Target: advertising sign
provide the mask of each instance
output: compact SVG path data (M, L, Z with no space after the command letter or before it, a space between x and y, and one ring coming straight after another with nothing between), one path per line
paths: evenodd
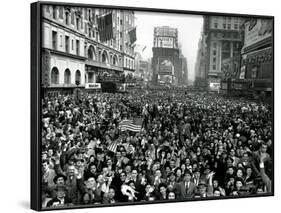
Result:
M158 43L157 47L168 48L174 48L174 38L172 37L158 37Z
M249 46L260 41L269 37L272 35L272 20L266 19L253 19L245 24L245 33L244 44L244 48Z
M159 58L159 74L162 75L173 75L173 73L174 67L172 62L170 58L168 57L162 57L164 58Z
M86 83L85 86L86 89L101 89L101 83Z

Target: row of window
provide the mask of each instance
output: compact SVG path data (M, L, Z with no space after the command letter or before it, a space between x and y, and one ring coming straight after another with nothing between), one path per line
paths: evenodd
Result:
M78 69L75 73L75 82L71 82L71 71L68 69L67 68L64 72L64 84L71 84L71 83L73 84L78 81L80 84L81 82L81 73ZM59 84L59 78L60 74L58 69L57 67L53 67L51 71L51 84Z
M76 55L80 55L80 40L76 39L76 40L70 38L69 36L65 35L64 37L65 45L65 51L66 53L70 53L70 47L73 52L74 48L74 43L75 41L75 45L76 51L75 49ZM58 42L58 33L56 31L52 31L52 49L57 50L58 50L58 44L61 48L63 45L63 37L61 34L60 37L60 43L59 45Z
M222 26L218 26L220 25L216 22L214 22L213 25L214 28L217 29L219 28L231 30L230 29L238 30L239 26L238 23L230 24L232 23L225 24L227 23L223 23Z
M220 33L214 32L213 35L215 38L232 38L236 39L239 38L239 34L236 32L232 33L230 32Z
M47 6L46 10L49 14L51 12L52 14L52 18L56 20L59 18L64 19L64 23L67 25L72 25L77 28L75 29L78 30L83 30L84 27L84 32L89 38L94 39L99 42L100 40L99 35L100 37L99 32L95 30L88 26L88 23L84 23L83 21L83 17L88 21L95 23L97 23L98 16L96 13L95 9L84 8L84 16L83 13L83 9L79 10L79 9L76 11L80 11L80 15L76 15L76 12L72 11L70 10L72 9L64 9L64 7L54 6L52 6L52 12L50 10L51 6ZM123 46L119 44L120 43L115 40L117 39L112 39L109 41L103 42L105 43L116 49L120 47L120 51L123 51ZM133 24L133 19L134 17L127 14L125 14L125 18L126 20L130 25ZM118 17L117 18L119 25L123 25L123 20ZM101 9L100 9L101 14L105 13L109 12ZM121 31L120 33L120 39L124 38L123 37L123 33ZM116 24L114 21L113 26L116 30L115 26ZM132 52L131 51L130 48L128 51Z

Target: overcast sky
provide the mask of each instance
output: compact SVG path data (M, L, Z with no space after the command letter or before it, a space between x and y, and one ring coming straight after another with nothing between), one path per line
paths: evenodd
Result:
M202 29L203 25L203 17L200 15L195 15L173 14L165 13L145 12L141 12L137 11L135 12L137 31L137 44L146 46L146 48L142 54L143 58L148 58L152 57L153 37L153 33L154 27L161 26L167 26L171 27L178 28L178 41L182 46L182 51L183 55L187 58L188 66L189 79L194 80L194 69L196 58L198 43Z

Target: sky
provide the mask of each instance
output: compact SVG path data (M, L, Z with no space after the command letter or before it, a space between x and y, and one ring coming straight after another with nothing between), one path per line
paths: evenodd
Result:
M147 59L152 57L153 37L153 33L154 27L161 26L167 26L171 27L178 28L178 41L182 46L182 51L183 55L187 58L189 79L194 81L194 70L196 59L198 44L202 30L203 26L203 17L200 15L173 14L167 13L146 12L136 11L135 14L136 19L135 20L137 31L137 41L136 43L142 46L146 46L145 50L141 53L143 58Z

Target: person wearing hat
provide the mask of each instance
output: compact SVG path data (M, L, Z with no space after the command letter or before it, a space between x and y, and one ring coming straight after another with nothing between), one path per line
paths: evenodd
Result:
M61 185L62 186L56 186L54 190L55 190L56 194L56 196L48 202L46 206L49 207L54 207L65 206L72 205L72 200L70 198L66 197L67 189L65 186Z
M200 198L211 197L213 197L213 189L211 185L206 183L204 180L201 180L198 185L198 191L200 195Z
M177 195L180 199L184 199L191 198L193 197L196 191L196 186L193 181L192 183L191 177L192 179L192 174L187 170L186 172L185 170L183 181L178 184Z

